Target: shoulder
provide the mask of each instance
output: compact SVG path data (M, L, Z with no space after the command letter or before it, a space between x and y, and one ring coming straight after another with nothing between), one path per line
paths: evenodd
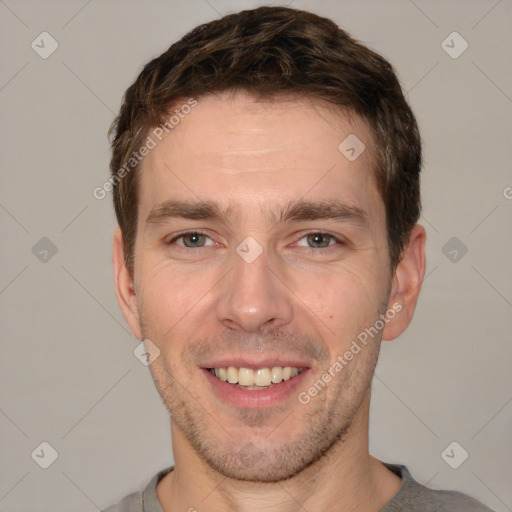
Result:
M159 481L167 474L173 470L174 466L162 470L154 475L146 486L145 489L134 492L126 496L117 503L102 511L103 512L163 512L158 500L156 488Z
M402 485L397 493L387 505L383 508L381 512L398 512L402 511L413 512L491 512L493 511L475 499L467 495L457 491L431 489L417 482L411 475L407 467L400 465L384 464L397 474L402 477Z
M124 497L124 498L117 503L103 510L102 512L143 512L143 506L142 491L138 491Z

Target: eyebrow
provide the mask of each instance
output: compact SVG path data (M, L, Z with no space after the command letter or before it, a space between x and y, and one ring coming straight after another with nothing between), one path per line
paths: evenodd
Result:
M271 224L276 224L286 222L297 222L307 220L332 220L348 222L363 227L368 226L369 220L367 212L358 207L331 200L317 201L309 201L299 200L287 202L280 210L267 212L267 218ZM167 200L151 210L146 219L146 225L159 225L175 218L180 218L194 220L212 220L228 225L232 212L231 208L226 209L215 202L206 200L195 202L179 200Z

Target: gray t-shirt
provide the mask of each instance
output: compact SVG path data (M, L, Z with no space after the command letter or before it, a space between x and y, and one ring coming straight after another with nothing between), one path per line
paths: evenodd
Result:
M416 482L404 465L382 463L403 479L399 490L380 512L491 512L493 511L476 500L460 492L441 490L432 490ZM172 466L157 473L150 481L144 490L130 494L116 504L102 512L164 512L158 500L156 490L157 482L172 470Z

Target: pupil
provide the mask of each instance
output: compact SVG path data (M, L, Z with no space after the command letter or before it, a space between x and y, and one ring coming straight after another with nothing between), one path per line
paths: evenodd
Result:
M184 239L184 241L186 241L188 237L189 244L188 242L188 244L185 242L185 245L190 247L191 246L195 246L200 240L200 238L202 235L198 233L188 234Z
M311 236L310 234L312 243L316 245L320 245L325 246L325 241L328 240L327 237L327 235L316 233L312 235Z

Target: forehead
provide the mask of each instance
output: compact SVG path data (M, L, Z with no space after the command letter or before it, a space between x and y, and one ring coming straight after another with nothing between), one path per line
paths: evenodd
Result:
M139 216L145 219L155 206L171 199L212 200L241 214L265 213L265 207L276 207L297 199L314 200L341 200L350 205L375 214L382 213L383 204L376 189L373 170L373 141L367 126L358 116L345 113L329 104L316 100L294 97L260 100L247 93L222 93L198 98L198 105L181 118L178 125L158 139L154 137L156 145L144 159L141 170L139 204ZM354 159L354 152L359 153L363 147L362 153Z

